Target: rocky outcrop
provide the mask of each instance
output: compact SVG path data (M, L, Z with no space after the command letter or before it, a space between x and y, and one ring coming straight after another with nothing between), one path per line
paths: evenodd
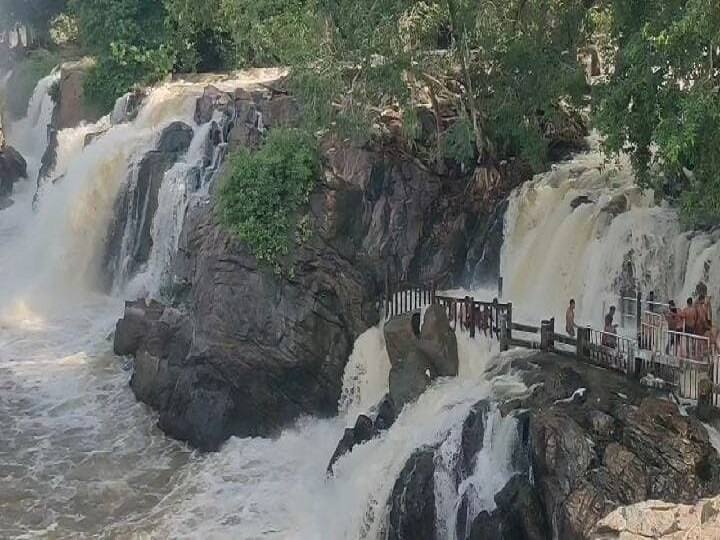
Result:
M693 505L681 505L657 501L648 501L617 509L598 523L590 536L594 540L644 540L649 538L660 540L695 539L699 540L720 538L720 496L712 499L705 499Z
M474 521L468 539L473 540L548 540L552 538L551 529L546 519L541 501L535 488L525 475L515 475L498 494L494 497L497 507L493 512L482 511Z
M25 159L12 146L6 145L0 148L0 199L8 197L12 194L14 184L19 180L27 177L27 165Z
M389 380L390 395L399 411L406 404L416 399L424 392L432 379L438 376L456 376L458 372L458 353L455 333L450 328L447 315L441 306L435 305L426 310L423 326L419 329L419 313L410 313L394 318L384 326L385 341L391 365Z
M182 122L173 122L163 129L155 149L145 154L132 172L132 176L115 204L114 220L111 224L106 246L104 275L107 288L119 277L126 279L133 275L148 260L153 245L152 234L153 220L158 207L158 198L164 175L177 160L180 155L188 150L193 137L193 128Z
M214 199L200 201L189 209L174 266L174 282L188 292L184 302L193 333L192 345L186 355L167 357L168 367L152 384L161 386L155 394L171 397L155 402L163 429L198 446L214 447L194 435L189 427L204 419L190 411L205 410L224 421L217 423L212 442L234 435L271 435L302 414L333 415L336 411L344 368L357 336L379 320L378 301L387 272L418 281L448 281L464 272L468 244L472 241L480 255L482 242L468 233L488 217L485 198L468 196L460 180L435 174L422 165L377 149L356 147L333 138L321 142L326 169L310 199L307 216L312 236L283 262L279 274L258 264L251 251L222 229L215 216ZM197 104L195 118L199 122L212 122L207 165L217 161L218 150L233 145L253 146L264 130L294 123L298 108L279 82L228 93L209 86ZM394 368L392 388L398 379L408 383L404 390L390 394L398 409L425 388L428 368L432 375L457 373L457 359L441 364L437 354L449 352L448 337L436 350L416 346L413 361ZM141 265L148 247L147 236L139 230L132 265ZM116 215L132 215L130 198L124 198ZM118 253L118 235L110 235L108 253ZM137 193L154 193L154 174ZM207 400L201 389L213 393ZM118 268L116 259L108 268ZM124 231L117 223L112 230Z
M391 540L436 540L436 518L434 484L434 456L435 450L431 448L421 448L415 452L407 462L393 488L389 503L388 529L386 539Z
M370 440L377 436L386 429L390 428L395 421L396 417L395 405L388 394L381 401L375 409L375 416L374 420L367 415L363 414L359 415L354 426L346 428L330 460L327 470L329 476L333 475L333 466L342 456L352 451L354 447Z
M513 367L524 370L526 383L535 389L526 399L503 405L507 409L526 409L529 434L527 444L535 482L548 522L553 524L553 538L589 538L594 526L600 519L618 507L650 499L660 499L675 502L692 502L720 491L720 458L710 442L705 428L695 419L682 413L676 404L618 374L565 360L557 356L538 355L529 360L516 360ZM585 400L567 400L580 388L585 388Z

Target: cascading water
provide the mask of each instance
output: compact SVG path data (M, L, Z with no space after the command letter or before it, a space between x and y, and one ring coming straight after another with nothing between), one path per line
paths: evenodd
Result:
M5 126L7 142L23 155L27 162L29 179L33 181L37 178L41 163L42 153L48 143L48 127L50 123L55 105L50 94L51 87L60 80L60 71L56 71L40 80L30 99L26 117L16 122L12 122Z
M527 389L512 374L490 377L486 368L492 363L505 361L489 341L459 336L460 377L436 381L417 401L406 406L391 429L340 458L330 479L325 474L329 459L346 426L371 409L387 391L389 363L381 327L371 329L358 339L345 373L339 416L331 420L303 419L276 439L231 439L218 453L201 456L160 434L146 408L136 403L127 385L128 374L107 341L125 297L157 295L172 279L170 269L188 204L208 196L207 183L226 149L220 144L208 155L207 143L213 124L195 125L192 115L202 84L171 83L150 92L135 119L121 122L128 105L119 105L112 118L58 133L57 160L33 213L34 181L19 185L15 205L0 213L0 426L0 479L0 537L139 537L273 539L380 539L387 526L388 503L395 481L413 452L424 445L435 448L435 491L439 537L456 539L460 509L467 524L481 511L494 509L494 496L514 472L511 452L517 432L515 420L500 415L492 401L523 394ZM634 187L625 163L607 168L600 153L589 151L516 191L508 208L502 266L507 292L520 316L562 316L568 297L578 298L580 319L599 320L601 303L614 301L628 262L641 286L664 295L688 294L698 280L717 282L720 260L713 234L682 234L677 215ZM192 144L161 176L155 214L124 222L117 228L120 271L113 278L114 297L96 292L108 247L108 231L117 216L118 201L136 182L135 168L146 153L155 149L164 127L179 120L193 128ZM53 76L40 83L23 124L13 125L8 137L38 169L53 108L47 92ZM472 409L482 399L488 399L483 446L463 478L456 474L463 423ZM122 262L132 256L138 232L151 219L148 260L133 270ZM475 296L489 299L493 290Z
M717 233L684 233L676 212L665 205L657 205L651 192L644 192L635 186L629 163L625 158L609 163L597 148L599 142L591 140L592 150L578 155L518 189L511 198L505 224L505 242L502 249L501 270L505 285L505 296L514 301L514 312L522 319L533 321L553 316L562 322L569 298L577 299L577 321L598 326L602 324L603 306L617 305L621 291L638 289L647 294L654 290L659 301L680 300L691 295L700 281L711 286L710 294L718 294L711 289L720 277L720 254Z

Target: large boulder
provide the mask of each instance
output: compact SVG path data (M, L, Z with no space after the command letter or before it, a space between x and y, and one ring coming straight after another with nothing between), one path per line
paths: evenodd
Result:
M426 310L421 332L420 348L430 360L433 374L437 376L457 376L459 367L457 339L455 333L450 327L449 320L445 309L440 304L434 304Z
M386 322L383 329L387 352L392 366L398 365L405 361L411 352L417 349L419 336L413 327L413 313L409 313L392 318Z
M706 499L692 505L676 504L658 501L648 501L617 509L601 520L594 528L590 536L591 540L644 540L649 538L660 540L695 539L699 540L720 538L720 496L712 499Z
M118 321L114 335L114 353L123 356L134 355L139 351L145 339L150 333L150 326L160 320L165 308L163 305L155 301L151 301L147 303L143 300L129 301L125 303L125 309L123 318Z
M457 341L454 331L450 328L448 319L444 309L437 304L427 309L421 330L419 326L419 313L409 313L393 318L384 325L384 333L386 345L391 364L389 380L390 394L399 411L406 403L414 400L425 391L432 378L439 376L456 376L458 372L458 358Z
M427 447L415 451L406 464L394 485L388 504L390 508L388 523L387 540L436 540L436 517L434 483L434 474L435 470L434 459L435 449Z
M187 151L192 141L194 131L192 127L180 121L175 121L164 128L161 134L156 150L162 153L176 156Z
M19 152L9 145L6 145L0 149L0 198L6 197L12 194L14 183L23 178L27 178L27 165L25 160Z
M389 376L389 384L390 396L399 409L418 398L427 388L431 382L430 371L430 359L421 351L415 348L402 362L392 365Z

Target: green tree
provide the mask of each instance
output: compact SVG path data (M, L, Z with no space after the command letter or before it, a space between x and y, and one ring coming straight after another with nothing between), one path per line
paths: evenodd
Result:
M279 259L289 253L295 239L293 234L298 231L300 210L309 201L309 196L319 177L320 170L317 144L314 138L301 130L293 129L275 129L270 132L264 145L255 153L243 148L232 155L229 164L229 172L221 188L219 212L222 223L240 239L251 247L259 261L273 265L275 269L279 270Z
M407 134L416 133L419 126L418 107L431 104L435 110L436 128L435 152L439 162L445 156L461 161L494 160L517 155L540 167L548 157L545 127L561 115L560 102L575 103L586 89L583 73L577 62L577 48L583 43L587 10L583 2L570 0L512 0L501 2L461 0L424 1L380 0L371 3L346 0L319 0L315 3L295 3L282 35L313 35L302 47L290 41L265 51L264 58L288 61L293 67L294 90L303 100L308 118L359 134L372 132L388 109L400 111ZM439 108L444 103L450 103L458 115L457 121L441 126Z
M595 115L598 125L606 136L606 146L612 152L628 152L641 186L654 188L657 194L677 201L682 207L683 215L689 224L704 226L720 223L720 154L716 151L720 144L720 8L716 0L615 0L609 3L611 18L608 31L617 50L614 60L614 71L608 82L599 89L595 104Z
M69 0L72 11L77 18L81 41L85 48L97 57L97 65L88 78L86 88L89 98L108 111L117 97L130 90L133 85L155 82L171 71L175 60L175 53L168 44L165 29L166 12L163 3L155 0Z

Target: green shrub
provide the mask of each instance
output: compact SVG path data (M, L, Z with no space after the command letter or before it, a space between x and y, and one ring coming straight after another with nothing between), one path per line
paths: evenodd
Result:
M40 49L27 54L29 55L16 65L5 89L5 109L12 118L18 119L26 115L30 99L39 80L48 75L59 64L59 58L55 53Z
M240 239L251 247L258 260L272 265L277 272L279 268L279 258L288 254L298 231L298 212L307 202L320 173L319 154L316 139L307 133L296 129L278 129L270 132L264 144L258 151L252 152L244 148L231 155L229 163L229 173L221 190L219 207L221 223Z

